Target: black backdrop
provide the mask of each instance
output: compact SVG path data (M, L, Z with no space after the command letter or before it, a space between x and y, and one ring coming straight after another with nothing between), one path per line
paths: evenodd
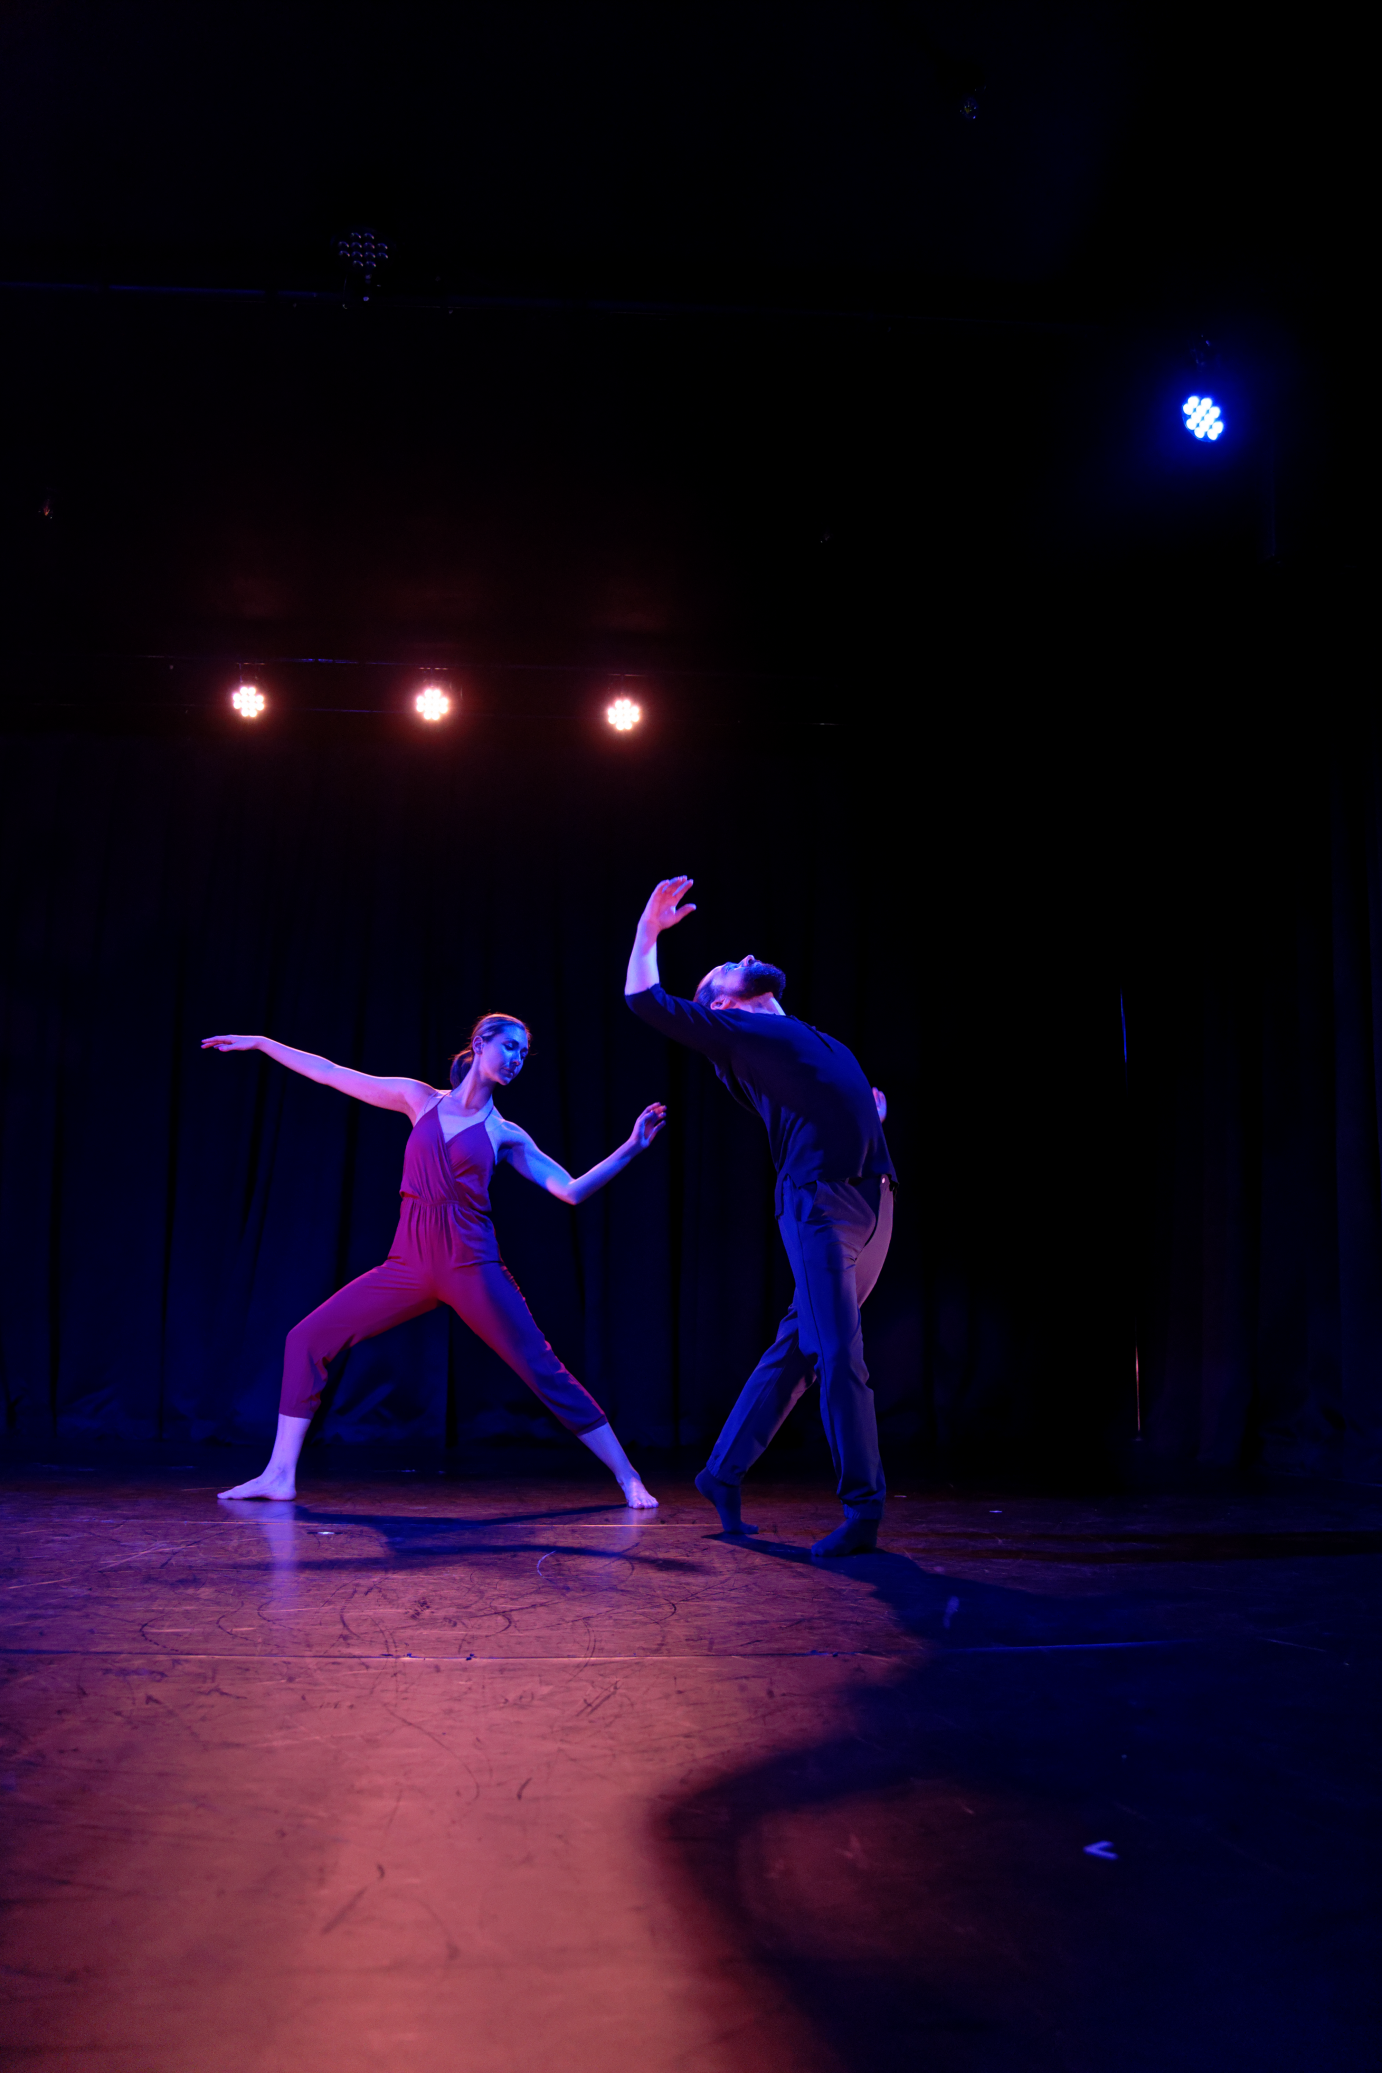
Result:
M1239 690L1215 721L1201 707L1183 707L1150 755L1141 800L1130 1017L1138 1038L1133 1071L1140 1299L1152 1392L1150 1435L1167 1457L1228 1465L1243 1457L1377 1480L1382 1466L1382 780L1376 712L1350 688L1353 652L1336 592L1316 600L1310 641L1272 658L1248 643L1236 655Z
M14 1417L103 1430L233 1435L269 1427L284 1329L341 1279L380 1258L391 1232L404 1127L252 1058L200 1055L196 1039L221 1028L262 1029L371 1069L439 1076L474 1014L498 1004L530 1020L536 1048L510 1105L540 1140L577 1168L609 1150L646 1099L668 1098L673 1126L631 1173L575 1215L505 1173L496 1198L505 1250L546 1329L634 1441L705 1443L785 1298L762 1133L691 1059L671 1054L622 1007L622 972L637 908L656 875L693 868L702 911L668 947L668 978L690 984L713 958L752 946L783 961L795 1006L851 1041L893 1104L890 1128L905 1187L896 1257L875 1302L871 1340L881 1393L897 1432L1014 1440L1045 1416L1066 1424L1115 1388L1119 1337L1106 1302L1082 1319L1075 1362L1052 1365L1076 1249L1084 1282L1114 1177L1100 1131L1115 1115L1116 1009L1094 984L1038 981L1031 883L1014 899L1008 857L991 857L995 807L965 837L948 809L929 840L926 796L951 782L942 772L909 785L848 728L679 728L634 744L588 737L577 722L464 723L448 735L377 728L369 738L36 738L13 758L7 853L14 907L5 1256L17 1279L5 1355ZM535 1405L467 1335L433 1317L351 1356L327 1430L460 1437L534 1431ZM1033 1110L1031 1049L1018 1032L1041 992L1060 996L1060 1028L1038 1042L1043 1062L1068 1050L1060 1081ZM1059 1139L1082 1174L1059 1183L1082 1227L1030 1252Z
M1130 1439L1138 1347L1149 1451L1177 1463L1267 1459L1373 1473L1382 1331L1375 1033L1378 783L1375 742L1340 702L1355 668L1345 609L1368 484L1350 430L1360 417L1352 77L1333 43L1241 38L1236 19L1197 16L1201 45L1230 59L1190 68L1172 17L1109 29L1087 9L979 10L953 43L914 9L707 15L676 62L619 8L586 7L533 35L397 9L370 38L325 49L315 20L198 11L174 37L158 10L125 9L106 48L72 9L18 10L4 28L11 188L0 234L0 365L11 404L0 459L4 1071L0 1353L16 1433L265 1433L284 1328L388 1242L402 1128L249 1059L202 1057L204 1032L247 1023L375 1068L437 1075L475 1013L498 1002L530 1017L539 1040L513 1110L572 1164L605 1151L649 1095L666 1094L674 1122L649 1158L574 1217L506 1175L496 1185L505 1246L549 1331L636 1442L703 1444L783 1296L762 1144L692 1060L664 1054L618 1000L629 929L651 879L695 870L703 913L668 952L674 980L744 946L782 958L796 1007L849 1038L886 1091L904 1184L895 1254L869 1312L887 1445L957 1468L1096 1465ZM532 1406L465 1336L433 1317L350 1357L326 1427L355 1436L533 1436ZM337 233L362 221L386 234L394 257L368 308L334 263ZM462 715L436 732L401 717L418 669L448 667ZM591 718L623 670L641 675L647 730L618 744ZM1179 401L1211 378L1231 429L1213 448L1185 438ZM263 677L273 708L255 733L224 710L241 668ZM972 60L986 76L978 122L956 104Z
M704 1446L785 1297L762 1135L694 1059L666 1050L621 1005L627 938L650 881L692 869L702 910L667 946L668 980L686 986L714 958L752 948L786 965L794 1008L849 1040L893 1104L888 1129L903 1178L896 1249L869 1313L870 1356L888 1444L953 1470L1088 1468L1132 1436L1136 1335L1149 1452L1224 1466L1245 1458L1375 1473L1382 1345L1377 1038L1382 771L1367 727L1262 702L1157 697L1146 683L1113 723L1074 702L917 697L880 735L861 694L836 726L664 717L627 743L580 715L459 719L447 732L379 717L257 732L211 725L10 737L5 780L4 1382L12 1431L236 1438L270 1430L283 1331L336 1284L381 1257L391 1231L404 1127L252 1058L200 1054L203 1033L257 1028L372 1070L438 1077L474 1014L499 1004L528 1017L537 1041L511 1111L572 1167L594 1161L654 1096L673 1107L665 1138L617 1184L574 1215L505 1173L495 1187L502 1242L546 1330L634 1444ZM441 1313L351 1354L323 1429L355 1439L554 1437L508 1372ZM1131 1072L1124 1082L1119 995L1126 999Z

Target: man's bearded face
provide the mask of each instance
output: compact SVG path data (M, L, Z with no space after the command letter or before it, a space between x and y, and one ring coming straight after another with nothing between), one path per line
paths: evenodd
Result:
M770 993L776 997L780 996L787 983L784 971L749 954L739 960L724 963L712 969L701 982L695 997L698 1004L707 1005L717 997L726 996L737 999L752 999Z

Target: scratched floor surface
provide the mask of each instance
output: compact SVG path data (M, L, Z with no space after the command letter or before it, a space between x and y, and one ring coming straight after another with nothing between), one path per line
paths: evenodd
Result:
M608 1506L598 1485L381 1472L322 1483L290 1507L218 1507L206 1469L28 1466L4 1478L0 1628L4 1676L4 2063L107 2073L564 2073L629 2064L662 2073L1351 2073L1375 2066L1378 1493L1280 1484L1223 1498L1011 1499L913 1493L892 1503L881 1552L823 1572L804 1556L832 1505L800 1487L756 1491L757 1542L727 1543L690 1487L669 1488L651 1520Z

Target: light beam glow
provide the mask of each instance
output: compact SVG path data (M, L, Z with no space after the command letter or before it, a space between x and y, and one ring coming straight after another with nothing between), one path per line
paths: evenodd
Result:
M247 720L253 720L265 711L267 702L255 685L243 684L231 695L231 704L240 716Z
M414 703L418 714L427 722L438 722L451 711L451 700L443 690L436 686L428 686L419 692Z
M611 703L606 710L606 718L609 724L615 731L623 733L629 732L640 722L642 715L640 706L626 697L620 696Z
M1220 409L1210 396L1191 394L1182 405L1186 429L1198 440L1216 441L1226 428Z

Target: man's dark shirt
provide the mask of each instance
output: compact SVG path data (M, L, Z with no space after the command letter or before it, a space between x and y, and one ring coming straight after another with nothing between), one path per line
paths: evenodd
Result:
M657 986L625 997L634 1014L669 1037L705 1054L729 1092L764 1120L778 1177L801 1185L895 1174L868 1080L852 1053L841 1043L792 1016L700 1007Z

